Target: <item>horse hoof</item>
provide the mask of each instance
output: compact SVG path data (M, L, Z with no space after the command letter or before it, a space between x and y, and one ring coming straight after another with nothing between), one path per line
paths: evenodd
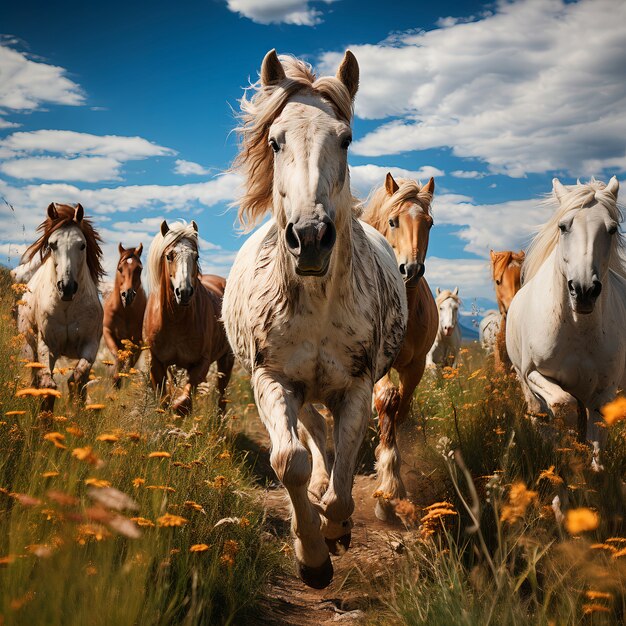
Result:
M330 584L333 578L333 568L330 555L325 562L320 567L312 567L297 561L298 573L301 579L306 585L315 589L324 589Z
M172 406L172 410L178 415L182 416L186 416L190 414L192 410L192 402L188 399L183 399L185 400L175 402Z
M350 532L337 538L325 538L325 541L331 554L335 556L341 555L345 552L350 548L351 540L351 532Z
M393 506L390 504L383 505L378 500L375 507L375 516L380 520L386 522L394 522L397 518Z

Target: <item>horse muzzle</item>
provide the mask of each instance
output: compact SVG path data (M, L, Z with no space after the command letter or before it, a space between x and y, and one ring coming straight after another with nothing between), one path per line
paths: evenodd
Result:
M123 307L125 308L131 305L134 300L136 295L136 291L132 288L125 291L120 292L120 295Z
M587 315L593 312L596 302L602 290L602 284L599 280L594 279L591 285L583 285L577 281L569 280L567 284L573 311L579 314Z
M452 326L447 326L443 328L444 332L444 335L447 336L451 336L454 330L454 327Z
M399 270L407 287L412 287L418 284L420 279L423 277L425 271L425 267L424 263L418 262L405 263L399 265Z
M176 287L174 291L177 304L184 306L188 306L194 293L194 287L181 288Z
M285 240L288 250L295 260L296 273L301 276L323 276L327 273L333 248L336 241L336 229L329 217L325 216L319 220L300 220L295 223L288 223L285 232Z
M72 301L75 295L78 290L78 283L73 280L67 282L61 281L57 281L57 290L60 295L63 301Z

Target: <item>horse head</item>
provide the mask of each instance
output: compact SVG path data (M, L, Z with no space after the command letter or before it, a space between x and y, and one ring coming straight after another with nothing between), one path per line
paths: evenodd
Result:
M166 246L163 252L164 271L173 292L176 303L183 306L188 306L192 300L200 271L197 235L198 229L196 222L191 222L191 231L186 235L181 232L189 229L188 225L176 224L172 225L172 232L180 236L174 236L172 242L167 245L167 238L170 228L164 219L161 225L161 234L166 242Z
M506 315L512 300L521 287L521 269L525 256L524 250L517 253L510 251L495 251L491 250L490 253L492 273L498 305L501 314Z
M440 328L444 336L451 336L456 328L458 321L458 313L460 305L460 300L458 296L459 288L456 286L454 290L442 290L438 287L435 294L437 294L436 301L438 307Z
M118 246L120 257L117 267L117 286L123 306L127 307L131 305L141 285L141 275L143 267L140 258L142 253L143 247L141 243L135 248L131 248L125 249L121 243Z

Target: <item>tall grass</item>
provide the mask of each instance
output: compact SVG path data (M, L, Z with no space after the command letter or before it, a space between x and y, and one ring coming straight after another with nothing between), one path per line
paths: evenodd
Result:
M40 414L38 399L15 398L16 391L26 386L27 372L19 357L19 343L10 309L13 301L7 273L0 274L0 445L0 624L208 624L251 623L268 580L278 563L278 544L264 539L263 514L251 489L251 478L227 437L212 397L197 398L194 415L182 420L157 408L143 375L134 372L121 392L114 391L104 382L90 388L91 409L72 404L65 391L52 414Z

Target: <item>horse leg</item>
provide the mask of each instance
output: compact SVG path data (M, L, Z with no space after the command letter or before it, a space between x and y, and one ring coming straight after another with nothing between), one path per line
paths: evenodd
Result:
M400 476L400 457L396 442L396 423L400 401L400 393L392 383L387 373L374 387L374 402L378 417L380 442L376 449L376 468L378 479L378 485L375 492L378 496L375 508L376 517L384 521L392 521L395 517L395 511L390 501L395 498L402 498L406 495Z
M98 349L98 340L92 340L84 346L81 352L81 357L74 369L72 373L68 379L68 383L70 390L77 394L80 401L84 403L86 396L86 384L88 383L92 365L96 357Z
M121 380L119 377L119 351L122 346L118 344L109 328L105 327L103 330L103 337L106 345L114 360L114 367L112 376L113 384L118 389L121 385Z
M226 412L226 407L225 392L231 377L235 359L234 355L229 349L217 362L218 373L217 384L219 409L223 416Z
M150 370L150 376L151 384L159 402L162 407L168 402L167 381L167 367L155 356L154 352L150 351L151 355Z
M329 469L326 451L326 420L316 409L312 404L305 404L298 415L298 431L300 439L306 446L311 454L312 466L312 473L308 488L308 492L316 501L320 501L329 484Z
M192 411L192 395L199 384L205 380L211 365L211 361L207 358L203 358L200 362L191 367L188 371L188 380L182 392L172 405L172 410L180 415L189 415Z
M294 536L294 549L300 577L309 586L320 589L329 585L333 576L333 570L328 548L320 529L320 515L309 500L307 487L311 474L311 465L308 452L299 439L297 429L297 418L302 406L302 400L298 393L287 384L283 383L271 374L262 370L256 370L253 375L252 380L255 397L260 416L270 436L272 447L270 462L278 478L286 488L289 494L293 510L291 525Z
M326 538L347 547L350 541L351 517L354 510L354 501L352 495L352 487L358 453L365 434L370 414L373 387L369 380L355 380L339 402L330 406L334 417L334 430L335 456L328 489L322 499L321 504L326 521L323 531Z
M572 395L565 391L556 383L540 374L536 369L527 374L526 378L530 391L543 398L556 419L562 419L566 427L577 432L578 428L578 401Z
M591 466L594 471L600 471L604 469L600 459L600 455L605 449L608 437L608 433L604 419L601 412L601 408L608 403L615 399L616 393L616 389L610 389L596 395L590 403L586 425L586 439L591 443L592 449L592 462Z
M38 369L38 387L44 389L57 389L57 385L53 377L53 372L57 357L44 341L43 336L39 332L37 343L37 354L38 360L46 367ZM55 400L54 396L48 396L42 401L41 410L52 412L54 407Z

